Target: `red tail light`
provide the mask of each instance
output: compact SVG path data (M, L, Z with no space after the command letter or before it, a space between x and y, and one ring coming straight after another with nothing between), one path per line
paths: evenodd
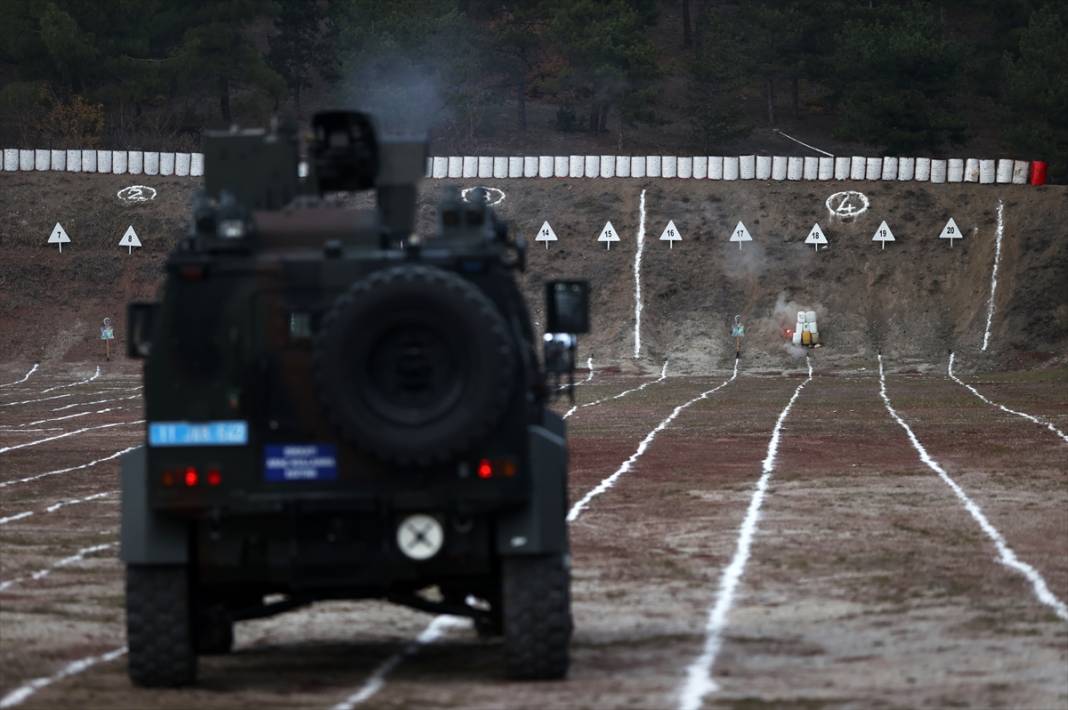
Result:
M210 469L207 474L207 481L210 486L217 486L221 484L221 472L217 469Z
M482 459L477 468L477 474L480 478L487 479L493 476L493 467L488 459Z
M187 487L193 487L197 485L199 481L199 476L197 470L191 466L185 469L184 476L184 482Z

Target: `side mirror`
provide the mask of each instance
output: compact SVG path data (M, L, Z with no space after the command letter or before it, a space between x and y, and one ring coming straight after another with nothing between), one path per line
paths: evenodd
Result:
M127 309L127 356L134 359L147 357L150 353L155 322L159 307L159 303L129 303Z
M553 334L564 333L572 335L589 333L589 282L576 280L558 281L546 282L546 331Z

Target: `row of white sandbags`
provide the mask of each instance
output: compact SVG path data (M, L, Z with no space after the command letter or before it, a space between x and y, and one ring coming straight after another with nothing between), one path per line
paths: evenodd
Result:
M142 151L118 151L87 149L53 150L44 149L3 149L3 171L51 171L157 175L196 176L203 175L204 158L202 153L177 153Z
M768 180L886 180L905 181L1003 183L1027 184L1031 163L1017 160L941 159L902 157L795 157L753 155L733 157L711 156L642 156L572 155L568 156L461 156L433 157L428 160L427 177L439 179L456 178L577 178L652 177L724 180L751 179Z
M427 178L576 178L651 177L726 180L888 180L905 181L1002 183L1027 184L1031 164L1021 160L939 159L902 157L868 157L700 156L685 157L665 156L572 155L568 156L454 156L428 158ZM174 153L142 151L3 149L3 171L53 171L159 175L198 176L203 175L203 155L199 153Z

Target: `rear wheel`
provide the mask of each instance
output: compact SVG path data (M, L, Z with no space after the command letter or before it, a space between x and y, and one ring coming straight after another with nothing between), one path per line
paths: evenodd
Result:
M177 687L193 684L196 679L196 658L194 644L192 604L188 567L184 565L126 565L126 609L128 646L129 650L128 671L131 680L137 685L147 687Z
M566 676L569 664L569 647L572 630L570 602L570 572L565 555L506 558L503 562L502 590L503 594L503 626L507 676L516 679L559 679Z

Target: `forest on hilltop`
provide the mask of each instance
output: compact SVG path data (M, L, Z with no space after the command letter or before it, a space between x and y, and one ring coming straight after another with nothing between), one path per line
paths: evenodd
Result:
M0 4L0 142L10 146L193 148L205 127L264 124L275 114L305 118L319 107L368 106L397 130L429 130L438 152L528 150L557 145L592 151L637 152L645 150L723 152L729 147L763 148L751 138L772 127L796 130L833 148L904 154L950 155L967 149L1049 161L1055 178L1068 175L1068 3L1031 0L532 0L513 2L468 0L6 0Z

